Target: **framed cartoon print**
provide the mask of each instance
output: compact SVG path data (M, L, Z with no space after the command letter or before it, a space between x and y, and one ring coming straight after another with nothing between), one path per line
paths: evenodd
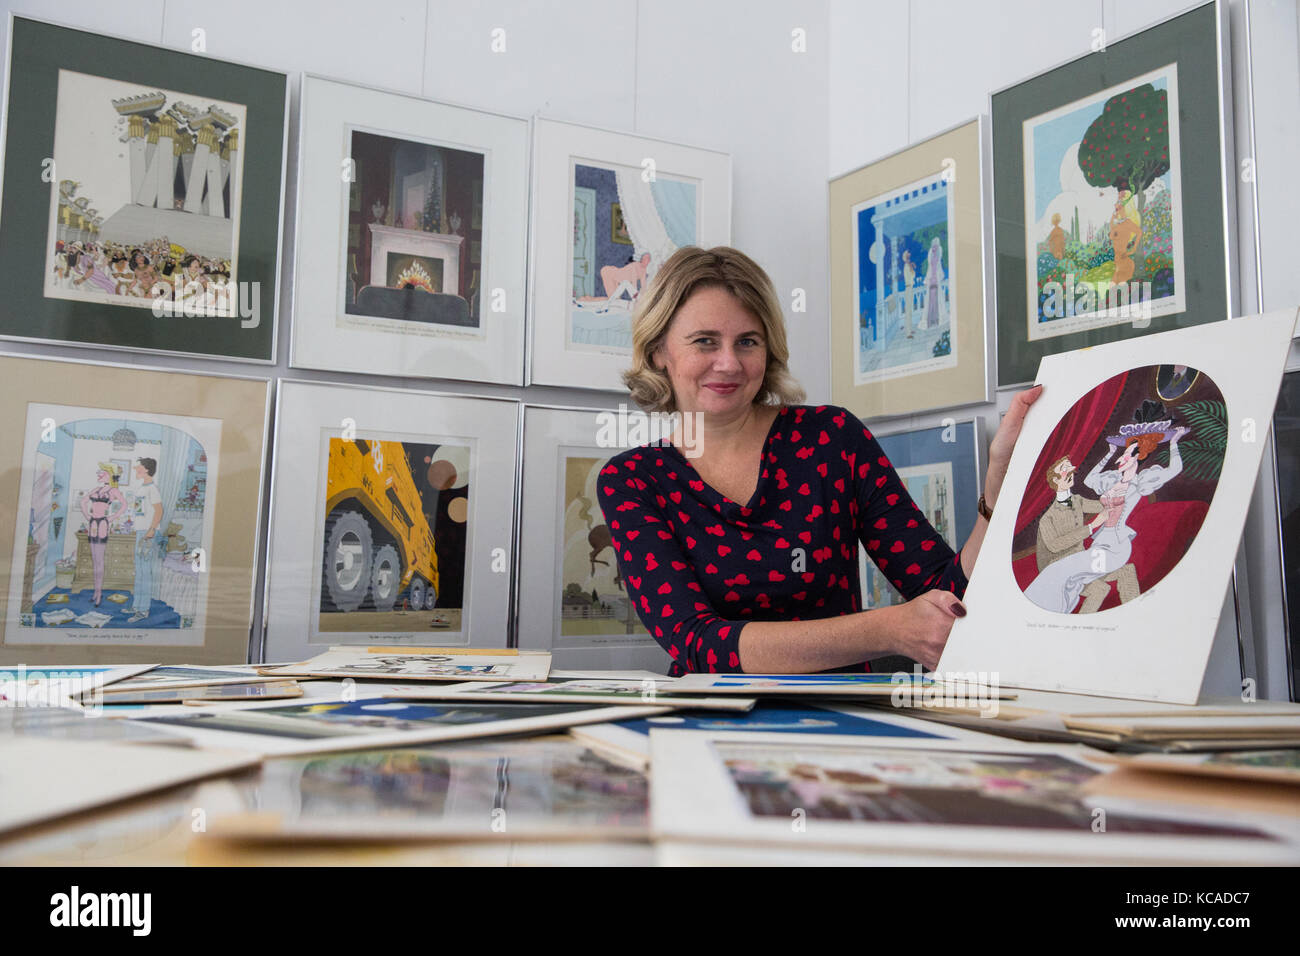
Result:
M237 663L247 661L269 397L268 381L4 356L0 358L0 380L4 381L2 438L12 462L0 479L0 508L2 635L0 662L46 663Z
M12 16L9 25L0 238L7 305L0 314L0 336L64 344L153 351L268 363L274 361L289 83L285 74Z
M665 673L669 663L668 656L644 627L621 580L616 552L596 495L597 476L610 457L622 451L616 411L528 405L524 410L523 473L517 623L519 647L550 650L556 668L642 670Z
M987 143L987 123L979 118L832 180L829 187L832 301L831 342L833 400L864 417L898 415L989 400L991 395L986 328L986 233L983 151Z
M707 247L730 244L731 192L731 157L726 153L538 118L534 122L530 279L530 383L622 391L621 372L628 366L631 353L631 317L641 291L676 248L691 245Z
M887 433L873 433L913 500L933 527L954 551L959 551L972 530L977 518L977 501L983 479L984 455L981 418L951 420L934 427ZM859 567L863 610L903 603L904 599L888 578L868 557L865 549L859 546Z
M264 659L272 662L301 661L343 644L500 647L508 645L518 404L507 400L285 381L280 388L273 484Z
M523 382L529 140L528 121L306 75L303 79L291 366L405 376L462 379L517 385Z
M1030 381L1042 356L1137 336L1224 319L1236 314L1232 128L1226 3L1210 2L991 95L993 151L999 386Z

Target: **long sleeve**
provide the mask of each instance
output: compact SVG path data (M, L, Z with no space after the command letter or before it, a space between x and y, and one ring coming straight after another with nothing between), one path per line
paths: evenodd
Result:
M1119 481L1119 473L1116 469L1108 472L1102 471L1111 458L1112 451L1098 461L1083 480L1084 485L1099 495L1104 495L1115 484Z
M1169 453L1169 466L1152 465L1138 472L1134 477L1134 481L1143 496L1151 494L1180 474L1183 469L1183 465L1177 440L1170 442Z
M647 481L636 474L644 456L626 453L613 459L599 474L598 499L611 533L622 580L643 624L676 664L688 672L740 672L739 635L746 621L728 619L717 613L704 592L677 534L691 547L711 533L709 527L690 519L681 511L675 523L660 506Z
M859 535L868 555L905 598L910 600L929 590L940 589L962 596L968 582L960 564L960 557L936 531L915 503L881 447L869 430L859 422L856 429L849 423L850 440L847 460L853 470L855 496L850 506L857 508Z

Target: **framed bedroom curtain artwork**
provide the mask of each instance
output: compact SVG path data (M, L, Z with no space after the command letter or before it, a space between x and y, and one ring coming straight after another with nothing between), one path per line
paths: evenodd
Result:
M513 401L421 392L283 381L279 392L266 601L264 661L301 661L341 644L504 647L508 645L519 406Z
M9 19L0 236L7 305L0 314L0 337L46 342L271 363L275 357L288 98L287 74L13 16Z
M0 379L7 385L0 403L0 438L11 459L0 472L0 497L15 507L0 509L0 604L0 663L238 663L247 660L252 610L270 387L267 380L192 374L93 363L0 356Z
M986 122L978 118L830 181L829 190L832 305L830 349L832 400L869 419L992 400L991 377L988 364L986 250L990 247L984 199Z
M550 651L556 668L640 670L667 673L668 656L643 626L621 580L610 531L597 500L596 485L601 467L627 446L619 443L618 412L530 405L524 408L522 511L518 568L518 647Z
M1236 314L1232 116L1226 3L1215 0L991 95L993 153L999 386L1029 382L1043 356L1108 342L1220 320Z
M731 242L731 161L730 154L540 118L534 121L531 233L529 383L624 391L621 375L631 356L631 317L639 294L675 249L692 244L706 248Z
M305 75L302 86L293 322L290 363L293 367L417 377L433 377L518 385L523 383L527 231L529 123L525 120Z

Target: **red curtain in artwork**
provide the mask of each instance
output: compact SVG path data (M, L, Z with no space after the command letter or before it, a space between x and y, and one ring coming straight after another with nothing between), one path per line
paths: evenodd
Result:
M1018 535L1044 512L1056 494L1045 481L1045 471L1050 464L1067 455L1076 467L1082 467L1082 460L1098 440L1098 431L1108 422L1125 387L1129 372L1124 372L1103 383L1081 398L1065 415L1042 449L1032 470L1017 518L1015 533Z

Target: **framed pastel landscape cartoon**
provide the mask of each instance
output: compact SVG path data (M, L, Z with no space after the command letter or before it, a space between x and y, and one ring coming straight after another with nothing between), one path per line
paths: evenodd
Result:
M227 662L247 659L264 435L269 409L269 389L266 380L227 378L7 357L0 359L0 372L11 390L5 406L7 446L16 457L0 491L17 506L0 519L0 534L10 543L0 577L5 582L1 660L47 663L69 660Z
M295 296L291 364L297 367L523 384L527 244L528 121L310 76L303 78Z
M0 237L8 304L0 319L0 336L99 347L137 349L265 362L274 360L288 94L287 75L11 16Z
M643 626L620 577L616 553L596 495L596 478L610 457L620 452L615 411L528 405L524 411L523 489L519 578L518 647L550 650L556 668L615 668L666 672L669 658Z
M266 660L301 660L340 644L504 645L508 634L518 406L515 402L396 390L369 389L288 381L280 389L270 545L274 560L267 583Z
M1042 74L992 94L998 357L998 385L1009 386L1030 381L1043 355L1226 318L1235 313L1232 149L1226 4L1210 2Z
M952 420L934 427L885 434L873 433L913 500L935 529L954 550L959 550L973 528L977 517L976 505L983 476L982 472L984 455L981 420L975 418L961 421ZM859 567L863 610L903 603L903 598L891 581L867 556L866 550L859 546Z
M729 154L539 118L534 123L532 218L530 383L623 390L620 374L631 356L631 317L640 293L666 259L679 247L725 245L730 243L731 163ZM575 380L573 368L582 368L585 374Z
M832 315L831 319L832 399L864 416L894 415L988 400L992 391L987 363L985 255L986 241L982 154L987 135L985 122L977 119L830 181Z

